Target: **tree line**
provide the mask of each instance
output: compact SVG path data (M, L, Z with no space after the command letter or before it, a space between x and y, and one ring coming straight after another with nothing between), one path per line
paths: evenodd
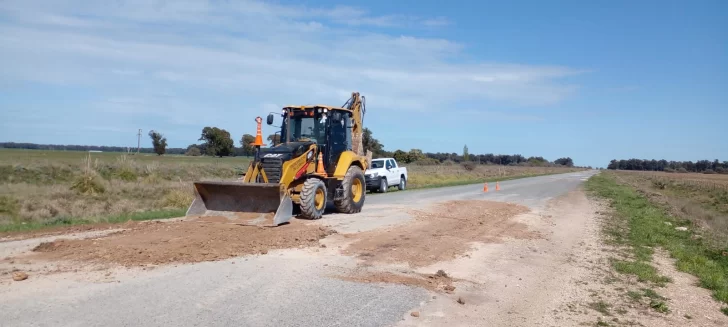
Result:
M384 149L384 145L378 140L372 136L372 132L368 128L364 128L363 133L363 145L366 150L372 151L373 157L392 157L398 162L407 164L432 165L447 163L472 163L502 165L556 166L561 166L574 167L574 161L569 157L565 157L557 159L552 162L540 156L536 156L525 157L519 154L511 154L513 155L488 153L486 154L471 154L468 149L467 145L464 145L462 153L428 152L424 152L420 149L411 149L408 151L398 149L394 151L388 151Z
M12 142L0 142L0 148L15 149L53 150L58 151L92 151L115 152L132 152L136 153L137 147L106 146L84 145L73 145L51 144L22 143ZM166 138L164 144L165 153L172 154L184 154L187 149L183 148L166 148ZM142 147L138 149L140 153L156 153L155 148L153 147ZM160 139L160 143L158 148L161 149L162 144Z
M471 163L505 165L556 166L574 167L574 161L569 157L558 158L552 162L540 156L525 157L519 154L470 154L466 144L463 148L462 153L426 152L418 149L387 151L379 140L373 137L372 132L369 128L364 128L362 142L365 149L371 151L374 157L394 157L398 162L409 164L430 165L448 163ZM163 134L154 130L148 133L152 144L152 148L140 148L139 153L155 153L159 155L170 154L182 154L190 156L215 156L219 157L238 156L253 156L255 152L255 147L251 145L256 138L250 134L243 134L239 140L240 147L236 147L231 134L222 128L206 126L201 131L200 137L196 140L201 143L194 143L185 148L167 148L167 141ZM136 152L136 148L130 147L105 146L61 145L47 145L28 143L19 143L7 142L0 144L0 148L12 148L58 150L79 151ZM280 134L271 134L266 138L268 146L280 143Z
M728 161L719 162L718 158L712 161L706 160L699 160L695 162L689 161L675 161L659 160L637 159L634 158L625 160L618 160L614 159L608 164L607 169L614 170L627 170L650 171L681 172L714 173L728 173Z

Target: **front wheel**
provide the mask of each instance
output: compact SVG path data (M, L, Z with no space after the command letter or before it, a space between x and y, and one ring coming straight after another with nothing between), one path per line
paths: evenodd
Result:
M384 193L386 193L388 189L388 183L386 179L387 178L381 178L380 181L379 192Z
M327 199L327 193L325 183L321 180L317 178L310 178L305 181L300 196L300 211L303 218L310 219L320 219L325 211Z
M343 193L343 197L334 201L335 206L340 213L357 213L361 211L364 203L366 194L365 189L365 178L361 169L357 166L351 166L347 171L342 182Z

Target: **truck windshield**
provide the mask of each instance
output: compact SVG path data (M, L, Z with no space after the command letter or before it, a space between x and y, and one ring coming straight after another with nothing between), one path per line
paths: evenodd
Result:
M295 141L310 140L315 141L319 144L323 144L326 143L325 122L320 122L321 118L297 116L299 117L290 117L290 141ZM283 129L282 140L285 141L286 126L284 124Z
M372 165L371 168L383 168L384 166L384 161L382 160L376 160L372 161Z

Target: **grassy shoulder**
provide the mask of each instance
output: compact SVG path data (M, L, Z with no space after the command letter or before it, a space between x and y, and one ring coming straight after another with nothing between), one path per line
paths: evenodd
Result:
M696 237L699 228L689 220L670 215L668 210L662 206L654 203L630 186L620 184L613 174L603 173L591 177L586 185L588 190L599 196L609 200L616 216L616 223L606 227L605 231L611 241L629 249L628 260L613 260L613 267L619 272L635 276L641 281L651 283L657 286L670 282L669 278L658 274L651 262L654 249L659 247L667 250L676 261L678 270L689 273L699 278L701 287L711 290L713 297L724 304L728 304L728 258L724 249L715 248L701 237ZM660 306L658 301L655 306ZM728 312L725 308L724 313Z
M113 215L102 217L97 217L92 219L86 218L62 217L42 222L33 221L29 222L19 222L8 224L0 225L0 233L19 232L47 229L71 226L110 223L123 223L130 220L137 221L172 218L184 216L186 209L167 209L165 210L159 210L131 213Z

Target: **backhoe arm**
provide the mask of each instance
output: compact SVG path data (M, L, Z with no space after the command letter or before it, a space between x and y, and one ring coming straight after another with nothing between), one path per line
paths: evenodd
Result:
M352 150L358 155L365 156L365 150L362 143L363 129L363 117L366 111L366 101L364 96L360 96L359 92L352 92L351 98L344 104L343 108L349 109L353 112L352 123L352 137L353 143Z

